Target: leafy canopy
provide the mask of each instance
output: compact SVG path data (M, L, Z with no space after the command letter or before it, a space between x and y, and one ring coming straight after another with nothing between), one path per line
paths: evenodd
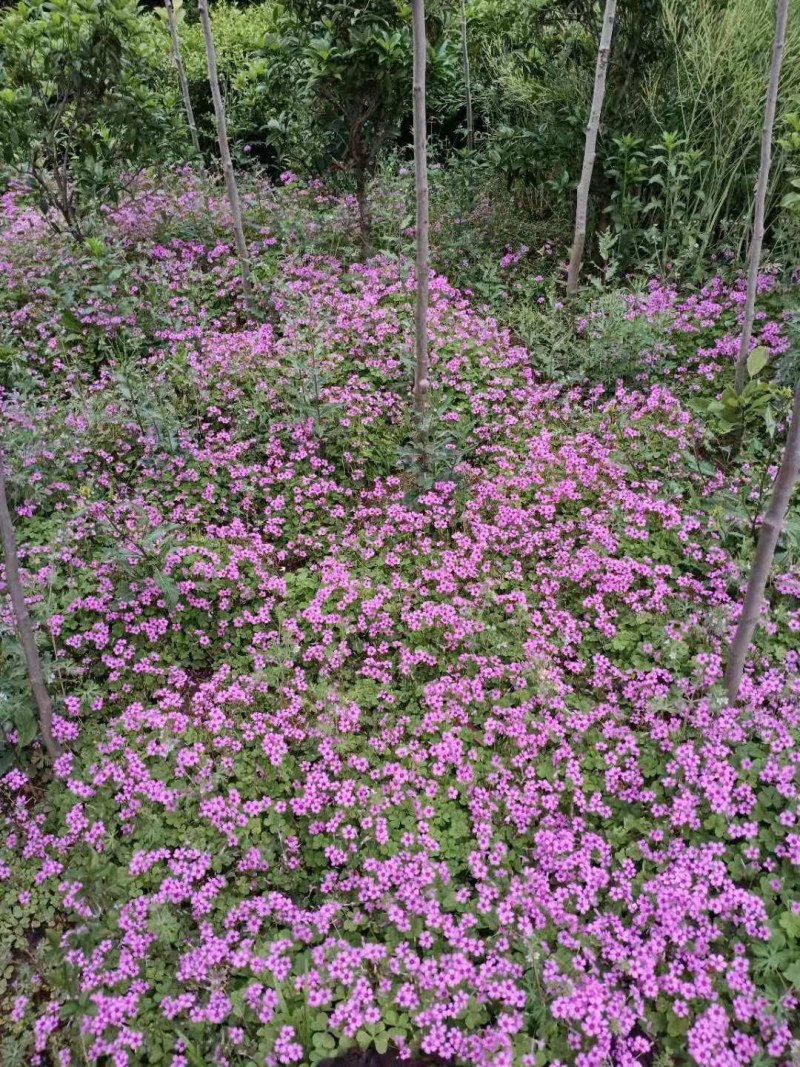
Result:
M169 155L169 144L174 140L176 112L172 87L159 82L160 28L155 20L140 15L135 0L23 0L0 16L0 141L5 162L34 187L54 229L66 228L80 239L87 211L93 202L114 200L130 178L121 172L136 170Z

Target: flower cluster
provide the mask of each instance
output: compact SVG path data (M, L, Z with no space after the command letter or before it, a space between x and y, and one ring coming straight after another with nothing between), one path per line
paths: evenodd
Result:
M315 1064L354 1043L488 1067L549 1064L634 1067L657 1055L702 1066L787 1062L797 1015L800 711L800 653L795 639L800 573L787 567L776 576L771 653L760 647L733 709L717 693L742 572L705 497L737 488L723 471L688 466L702 433L678 389L653 377L636 390L561 388L534 375L527 352L438 275L431 276L432 395L470 444L449 476L418 497L384 455L406 436L414 275L388 256L347 267L327 255L296 256L265 227L251 253L281 264L267 324L243 321L235 262L227 238L165 235L165 215L193 219L199 194L191 184L179 197L154 188L108 215L131 270L71 317L52 315L51 257L35 218L14 196L5 196L1 270L9 290L0 309L29 359L29 391L1 394L5 419L27 446L13 455L24 574L32 608L46 617L68 691L57 726L72 751L58 760L46 810L19 769L2 779L6 811L0 877L27 909L46 898L58 937L53 958L39 956L37 984L14 989L9 1016L33 1035L30 1063ZM700 331L696 360L717 377L728 369L728 342L705 345L705 332L741 295L716 281L688 301L658 286L630 303L631 316L668 315L667 333ZM288 210L307 190L287 172L273 210ZM764 321L759 336L777 352L785 345L781 321ZM133 366L105 341L119 335L139 353Z

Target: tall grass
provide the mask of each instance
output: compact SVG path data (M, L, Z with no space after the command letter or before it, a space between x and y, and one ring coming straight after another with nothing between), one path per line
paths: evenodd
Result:
M712 240L722 236L740 254L746 246L758 159L766 84L774 27L774 4L765 0L662 0L662 13L665 35L675 59L674 66L657 68L645 83L645 98L654 123L662 129L681 129L687 147L701 153L704 160L700 236L697 258L704 257ZM779 100L778 125L789 104L800 96L800 0L792 0ZM784 164L783 154L777 150L770 182L770 201L774 206Z

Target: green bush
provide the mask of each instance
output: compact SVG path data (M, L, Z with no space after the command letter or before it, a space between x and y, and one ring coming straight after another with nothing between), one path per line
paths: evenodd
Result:
M178 114L174 97L161 76L159 35L154 20L140 14L135 0L107 0L101 5L92 0L23 0L0 16L0 140L6 164L34 190L51 226L58 231L65 228L78 238L82 238L86 216L94 203L113 201L141 168L169 156Z
M286 26L286 13L282 5L271 0L242 7L223 0L211 6L210 11L220 78L226 105L229 135L234 149L238 149L239 164L244 162L243 148L248 146L260 161L294 166L312 162L312 156L302 151L314 139L307 136L311 114L301 78L287 75L285 50L273 48ZM201 25L188 16L180 19L178 28L181 50L202 147L206 154L215 155L217 151L215 120L207 74L207 60Z

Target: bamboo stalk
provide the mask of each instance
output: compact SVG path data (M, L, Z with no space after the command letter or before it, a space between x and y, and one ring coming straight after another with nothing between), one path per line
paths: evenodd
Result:
M747 292L739 351L736 364L735 383L736 394L740 394L744 388L754 320L758 272L760 267L765 225L765 208L771 160L773 131L788 18L788 0L776 0L776 24L762 130L761 152L759 174L755 200L753 233L749 253Z
M0 537L2 541L6 583L11 601L17 630L24 655L30 686L38 711L39 726L45 746L52 760L57 759L63 752L53 733L53 705L43 677L41 661L35 640L34 633L20 578L16 542L13 525L7 502L4 449L0 441Z
M795 390L790 426L780 467L775 481L769 506L761 526L739 621L729 649L724 679L727 694L732 705L737 700L746 658L759 620L764 599L764 594L778 540L783 527L793 491L800 474L800 384Z
M586 238L589 193L596 154L597 140L605 92L605 87L616 9L616 0L606 0L603 23L597 56L594 86L586 137L582 170L577 192L575 231L568 270L566 290L567 296L571 297L577 294Z
M248 310L253 314L256 309L252 284L249 256L244 231L241 207L229 146L224 105L220 89L215 48L207 0L197 0L206 49L208 74L214 108L218 140L226 189L232 216L235 239L245 300Z
M173 0L164 0L170 30L172 54L178 78L192 143L195 152L199 158L201 154L198 134L189 90L188 81L180 50L180 46Z
M427 327L429 296L429 206L426 128L426 59L427 43L425 25L424 0L412 0L413 44L413 117L416 205L416 280L414 408L419 419L423 421L427 418L429 398L429 361Z
M474 121L472 99L470 64L468 44L468 33L466 7L466 0L461 0L462 53L467 133L467 146L471 152L474 148Z

